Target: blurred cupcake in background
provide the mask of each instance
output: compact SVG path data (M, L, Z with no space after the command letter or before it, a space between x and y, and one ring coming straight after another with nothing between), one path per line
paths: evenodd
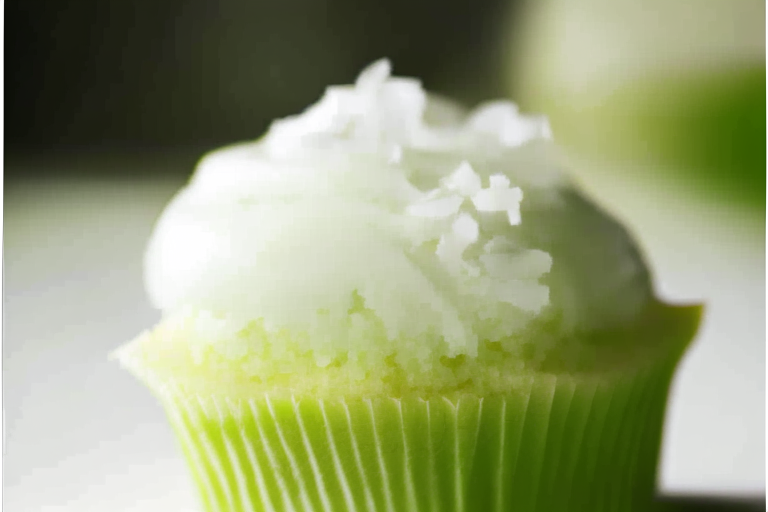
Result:
M746 203L760 212L765 206L765 1L741 0L730 2L707 0L693 3L684 1L614 2L607 0L588 0L580 2L558 1L527 4L508 32L508 81L515 97L527 108L547 113L560 144L576 155L603 162L645 164L646 172L671 173L676 171L690 187L714 200ZM657 179L670 179L662 173Z

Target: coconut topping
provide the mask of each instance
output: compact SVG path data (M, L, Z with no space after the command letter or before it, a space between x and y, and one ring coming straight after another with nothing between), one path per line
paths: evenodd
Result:
M538 219L554 209L567 210L568 182L560 174L546 119L522 115L514 104L504 101L489 103L469 113L456 104L427 95L418 80L390 76L390 62L381 59L362 72L353 86L330 86L319 102L298 115L275 121L262 139L216 151L203 158L189 184L175 197L158 222L146 255L146 282L152 301L168 315L195 311L224 320L229 334L257 322L268 332L295 331L319 361L330 361L339 354L369 352L362 320L385 332L388 346L375 348L382 353L410 351L418 359L429 359L436 353L474 355L481 341L503 341L524 330L538 314L577 306L566 261L561 280L555 279L558 246L547 237L552 226ZM611 244L619 259L627 255L623 241ZM207 330L218 324L206 321Z

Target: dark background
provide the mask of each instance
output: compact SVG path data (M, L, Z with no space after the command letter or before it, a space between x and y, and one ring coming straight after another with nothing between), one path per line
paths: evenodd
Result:
M672 105L657 100L638 104L639 111L623 111L609 100L602 103L606 112L573 112L573 120L564 120L561 111L568 106L568 97L553 105L527 101L536 84L524 91L517 76L515 36L529 27L528 7L543 6L534 0L223 0L99 1L14 0L6 3L5 60L5 129L6 177L11 180L51 169L46 165L20 165L16 162L75 155L78 161L92 155L127 156L173 154L176 165L165 166L167 175L189 175L199 154L222 145L258 137L273 119L297 113L318 99L328 84L350 83L364 66L380 57L390 57L396 74L420 77L428 90L445 94L469 104L496 97L516 98L526 110L548 113L558 142L620 161L647 161L675 166L693 186L715 198L751 204L759 213L765 210L765 66L712 82L697 76L674 87L657 78L660 98L670 98ZM622 134L608 141L600 134L592 138L582 125L590 115L617 118L618 126L607 133ZM73 165L71 173L110 172L111 166ZM143 173L139 164L130 172Z
M505 0L465 0L443 1L382 0L188 1L176 0L128 2L89 0L70 2L35 0L6 2L5 62L6 152L10 155L94 151L168 150L172 148L201 149L259 136L272 119L296 113L318 98L327 84L350 82L365 65L384 55L392 60L396 74L419 76L429 88L470 102L504 93L497 51L501 34L520 2Z

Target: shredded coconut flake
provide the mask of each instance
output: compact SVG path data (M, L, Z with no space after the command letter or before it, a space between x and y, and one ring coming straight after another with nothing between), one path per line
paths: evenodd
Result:
M477 222L474 218L467 214L461 214L452 225L452 232L456 238L458 240L469 245L477 241L479 233L479 227Z
M489 177L489 184L490 188L510 188L510 181L508 177L502 174L494 174Z
M520 115L518 107L512 103L500 101L487 104L479 107L467 122L475 131L493 136L502 144L506 146L517 146L538 138L551 138L551 131L547 120L543 117L525 117Z
M469 162L463 161L455 171L444 180L444 186L449 190L454 191L466 197L474 196L481 188L481 180L480 176L476 174Z
M495 188L484 189L475 194L471 199L477 211L484 212L497 212L506 211L510 225L514 226L520 224L522 220L520 213L520 202L523 197L521 188L507 188L493 187Z
M529 312L538 313L548 304L549 298L549 288L532 280L508 280L500 282L494 284L494 290L499 300L511 304Z
M355 82L356 87L360 90L366 90L379 87L391 76L391 62L387 59L380 59L370 65L361 72Z
M441 260L454 271L462 262L462 256L465 250L471 245L477 241L479 234L479 227L477 222L474 218L467 214L462 214L451 224L451 231L441 236L436 253Z

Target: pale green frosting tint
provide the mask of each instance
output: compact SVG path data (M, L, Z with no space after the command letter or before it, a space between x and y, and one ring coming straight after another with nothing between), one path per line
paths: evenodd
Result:
M159 220L146 254L146 283L154 304L163 310L166 324L176 322L202 341L201 355L210 348L237 359L255 357L289 363L300 353L322 367L338 361L365 361L362 368L391 360L414 371L427 370L442 357L475 357L490 342L513 354L523 334L526 342L536 342L538 325L548 325L548 336L615 329L637 319L653 299L647 270L626 231L582 197L562 175L546 119L521 115L511 102L492 102L469 112L449 102L428 96L416 79L389 77L389 63L381 60L363 71L354 86L330 87L320 101L300 115L276 121L261 140L221 149L204 157L190 183L173 200Z

